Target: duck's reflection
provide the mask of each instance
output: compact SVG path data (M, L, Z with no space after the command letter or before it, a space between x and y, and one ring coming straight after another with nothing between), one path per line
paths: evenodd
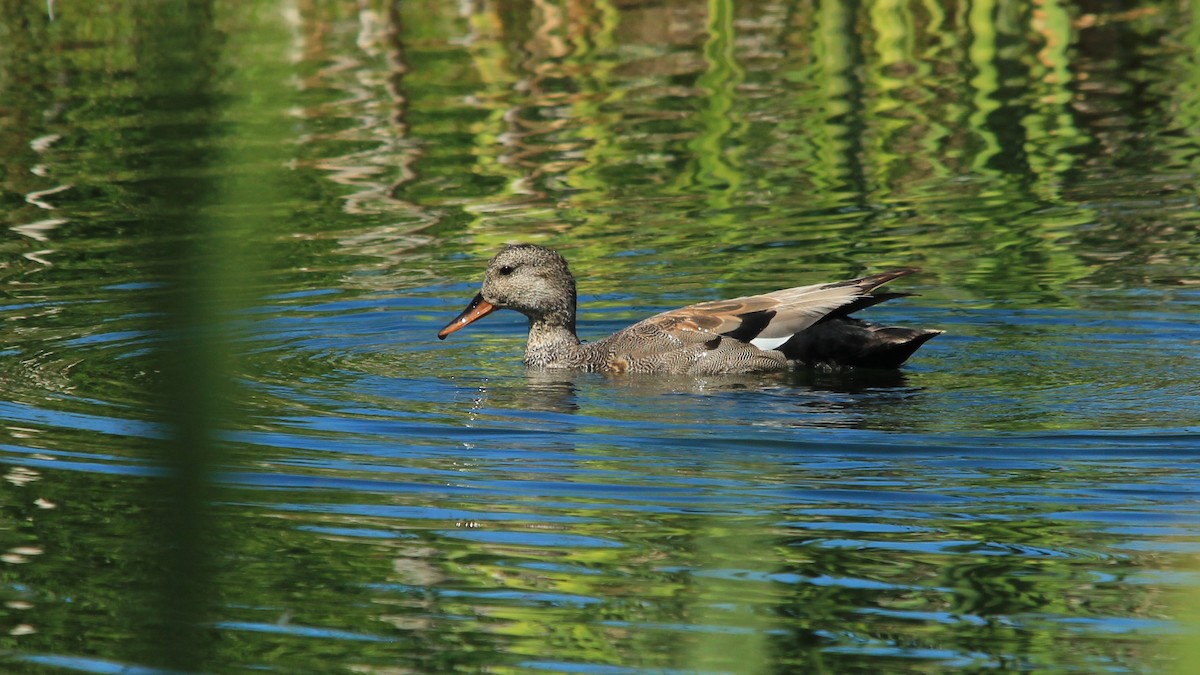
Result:
M828 371L813 369L797 369L783 375L783 380L789 385L808 388L817 391L826 391L831 393L854 394L892 389L910 389L909 378L905 372L893 369L847 369Z
M710 376L588 373L573 371L528 369L525 374L526 384L531 391L548 392L574 391L576 385L585 379L622 390L646 393L697 393L745 390L775 389L785 387L844 394L851 394L884 389L909 388L909 378L904 372L890 369L846 369L830 371L811 369L799 369L783 373L714 375Z
M772 426L879 428L896 419L903 409L920 399L921 387L913 385L907 375L899 371L862 369L827 372L807 370L761 375L686 376L611 374L529 369L520 376L490 380L480 385L474 407L578 416L582 414L606 420L644 423L654 419L673 424L704 424L717 421Z
M525 370L525 388L515 387L527 401L526 409L562 413L577 413L579 409L577 379L588 374L575 371L558 370L529 369Z

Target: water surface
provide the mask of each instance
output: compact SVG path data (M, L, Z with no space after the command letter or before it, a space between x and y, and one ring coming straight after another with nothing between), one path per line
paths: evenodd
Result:
M170 11L110 4L4 7L0 46L0 196L4 204L0 354L2 647L12 669L97 672L165 666L194 671L821 672L1017 669L1044 672L1152 672L1174 667L1182 608L1200 589L1192 564L1200 548L1200 473L1195 468L1200 402L1200 246L1197 242L1195 17L1169 2L1095 13L1062 5L725 3L216 3ZM500 312L440 343L434 335L474 294L488 256L506 241L535 241L561 250L580 279L580 334L594 340L661 309L914 265L924 270L893 285L918 295L869 309L872 320L945 329L900 371L704 378L528 373L521 364L524 319ZM182 470L212 477L205 483L170 477Z

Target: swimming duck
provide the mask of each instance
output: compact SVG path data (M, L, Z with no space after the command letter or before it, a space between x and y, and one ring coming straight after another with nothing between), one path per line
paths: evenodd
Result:
M576 335L576 284L565 259L555 251L533 244L512 244L501 250L489 262L481 289L467 307L438 333L439 340L500 308L519 311L530 320L524 363L531 368L593 371L706 375L783 371L800 366L823 368L856 367L897 368L924 343L944 331L876 325L850 317L851 313L909 293L871 293L879 286L918 270L903 268L845 281L789 288L759 295L700 303L660 313L595 342L582 343Z

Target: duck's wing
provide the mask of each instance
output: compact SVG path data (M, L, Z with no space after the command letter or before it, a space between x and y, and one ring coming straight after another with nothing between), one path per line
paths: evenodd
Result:
M645 320L639 326L656 328L669 334L694 331L724 336L753 344L762 349L774 349L785 343L796 334L827 318L843 316L886 300L906 295L902 293L871 294L872 290L896 278L917 272L915 268L904 268L846 281L782 289L771 293L696 304L662 313Z

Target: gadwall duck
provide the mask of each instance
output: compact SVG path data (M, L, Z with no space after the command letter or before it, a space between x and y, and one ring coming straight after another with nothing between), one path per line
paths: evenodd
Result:
M854 367L893 368L900 366L919 346L943 331L872 325L847 315L906 293L870 293L882 284L918 270L905 268L845 281L784 289L765 294L696 304L655 315L594 343L581 343L576 334L576 284L565 259L554 251L530 243L505 246L489 263L481 290L464 311L438 333L439 340L498 309L514 309L529 318L529 335L524 360L529 367L594 371L707 375L783 371L798 365L823 368Z

